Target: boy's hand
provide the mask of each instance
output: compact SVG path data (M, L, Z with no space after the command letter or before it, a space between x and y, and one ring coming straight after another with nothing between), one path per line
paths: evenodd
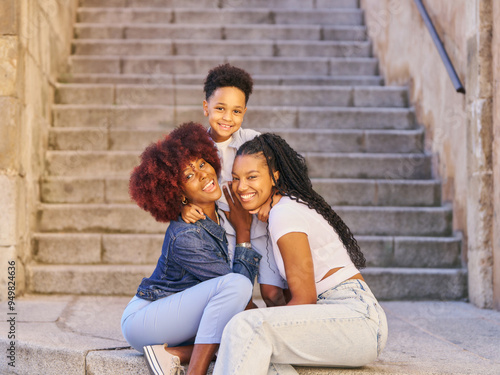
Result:
M187 223L194 223L199 220L204 219L205 219L205 214L204 214L202 209L198 206L188 203L187 205L183 205L181 209L181 216L183 220Z
M233 192L229 192L227 187L223 185L223 192L226 198L230 211L228 212L224 212L228 220L234 228L236 232L236 239L237 243L250 242L250 231L252 220L252 215L246 210L242 206L239 200L235 198ZM229 182L229 186L231 189L231 182Z

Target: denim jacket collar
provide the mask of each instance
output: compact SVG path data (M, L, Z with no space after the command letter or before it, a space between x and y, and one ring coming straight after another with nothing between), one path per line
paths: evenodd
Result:
M222 226L219 225L210 219L211 218L206 217L206 219L202 219L197 221L195 224L203 228L213 236L219 240L220 241L224 241L225 233L225 231Z

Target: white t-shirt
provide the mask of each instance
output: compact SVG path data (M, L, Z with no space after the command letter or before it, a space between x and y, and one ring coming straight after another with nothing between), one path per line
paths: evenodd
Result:
M273 245L273 251L277 266L281 276L286 279L284 263L277 242L283 235L294 232L306 233L309 243L311 249L317 293L318 295L355 275L359 272L351 260L338 235L326 220L313 209L308 208L305 204L299 203L287 197L282 197L278 203L271 209L269 220L269 230ZM344 267L327 278L322 280L330 269Z

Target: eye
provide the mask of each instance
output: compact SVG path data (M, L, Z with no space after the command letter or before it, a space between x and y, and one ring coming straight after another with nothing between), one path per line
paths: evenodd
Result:
M234 110L234 113L237 114L241 114L241 111L237 110Z
M256 176L249 176L248 179L250 180L255 179L258 177Z
M185 175L185 179L188 180L193 177L194 174L192 173L187 174Z
M239 178L234 176L232 178L233 181L239 181Z
M200 164L199 168L201 169L205 166L206 162L202 161Z
M214 109L221 111L225 110L224 109L223 107L217 107Z

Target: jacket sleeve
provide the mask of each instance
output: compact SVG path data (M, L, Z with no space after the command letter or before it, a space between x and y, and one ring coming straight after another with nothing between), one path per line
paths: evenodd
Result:
M203 240L196 231L188 231L179 236L175 241L171 254L174 260L186 270L201 281L203 281L233 272L228 260L220 251L214 242Z
M249 278L253 284L259 268L259 263L262 256L254 250L250 248L236 246L235 250L233 266L233 272L241 274Z

